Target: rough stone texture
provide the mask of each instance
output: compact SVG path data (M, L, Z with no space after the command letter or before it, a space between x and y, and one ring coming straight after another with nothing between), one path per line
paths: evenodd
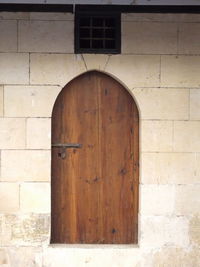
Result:
M30 66L31 70L31 83L34 84L51 84L64 86L65 85L72 79L80 74L86 70L82 57L80 55L66 54L31 54L31 62Z
M180 54L199 54L200 52L200 29L200 24L198 23L184 23L179 26L179 46L178 50Z
M50 211L50 187L49 183L22 183L20 187L20 211L23 212L28 212L45 213L49 213Z
M200 120L200 110L199 106L200 100L200 90L198 89L191 89L190 92L190 119L193 120Z
M169 119L178 120L184 120L189 118L189 89L175 89L153 88L134 88L132 91L137 101L141 111L141 115L142 119L153 119L166 120L164 119L171 120Z
M161 56L161 86L164 87L199 87L200 85L200 78L199 71L198 71L200 67L200 56Z
M191 218L189 225L189 233L191 242L198 246L199 248L200 244L200 216L195 216Z
M50 177L50 151L41 150L14 150L12 151L6 150L1 152L1 164L2 168L1 173L1 180L6 181L49 181Z
M105 69L108 73L112 74L120 80L125 84L131 89L134 87L154 87L159 86L159 72L160 60L160 56L138 55L113 55L115 56L111 56ZM120 72L119 69L119 65L120 67Z
M173 137L173 123L170 121L142 121L141 130L141 148L142 152L171 152L173 147L172 143Z
M17 52L17 21L8 21L10 20L2 21L4 20L0 21L0 37L1 35L0 42L0 52Z
M170 217L162 216L142 216L141 221L141 240L140 244L141 248L156 247L160 247L169 245L172 246L184 247L188 247L189 243L188 232L188 221L187 219L183 217L169 216ZM147 265L149 266L153 266L154 267L156 265Z
M0 118L0 149L21 149L25 148L25 141L26 143L25 136L25 119L11 118Z
M19 184L9 183L0 182L0 213L9 212L15 212L19 210Z
M0 53L0 84L21 84L28 83L29 81L29 55L24 53Z
M46 118L31 118L27 119L27 148L32 149L50 149L51 147L51 120Z
M197 214L200 215L200 196L199 198L200 192L200 184L196 184L194 185L181 185L176 188L175 203L175 211L177 215L193 215Z
M4 110L3 104L4 100L4 91L3 86L0 86L0 116L3 116Z
M59 86L5 86L4 91L4 104L5 116L12 117L51 117L51 115L54 103L61 89Z
M141 196L140 205L140 212L141 214L150 215L165 215L172 214L174 210L175 191L175 187L171 185L142 185L140 189Z
M74 41L73 34L73 21L19 21L19 52L54 52L73 53L73 45Z
M200 121L177 121L175 122L174 123L174 150L178 152L200 152L200 143L199 139L200 133Z
M192 153L143 153L141 158L142 162L142 169L141 182L144 184L185 184L198 183L200 175L199 162L196 157L196 154Z
M52 13L46 12L31 12L30 15L30 20L43 20L41 21L48 20L54 20L52 21L56 20L60 21L65 20L72 20L73 22L74 18L74 14L70 13L58 13L50 12Z
M50 219L48 214L24 214L16 215L12 214L8 215L8 214L4 216L2 228L2 233L1 238L3 247L4 246L13 246L17 245L24 246L37 246L43 244L43 245L48 243L46 242L49 242L49 237Z
M122 53L133 54L176 54L177 50L177 25L173 23L158 23L152 22L154 23L148 22L122 22Z
M106 64L108 61L109 57L110 56L106 55L83 54L83 58L85 62L87 69L88 70L105 70Z

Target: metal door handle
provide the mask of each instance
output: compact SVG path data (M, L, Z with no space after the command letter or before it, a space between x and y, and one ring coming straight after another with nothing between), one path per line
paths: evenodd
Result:
M52 144L52 147L56 147L69 148L80 148L83 146L81 144L75 143L62 143L64 144L60 143L55 143L57 144Z
M63 159L67 158L66 157L66 149L69 148L81 148L82 146L81 144L69 143L62 143L64 144L60 143L55 143L57 144L52 144L52 147L57 147L62 149L61 152L57 153L59 154L57 155Z

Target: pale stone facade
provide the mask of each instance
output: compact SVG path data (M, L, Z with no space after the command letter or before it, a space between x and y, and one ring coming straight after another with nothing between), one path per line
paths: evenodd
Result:
M73 48L74 39L73 34L73 14L35 13L8 13L2 12L0 18L0 160L0 266L5 267L144 267L200 267L200 118L200 15L186 14L122 14L122 55L74 55ZM107 246L95 245L91 246L49 245L50 229L50 172L51 114L53 105L58 94L64 85L79 74L95 69L103 71L120 81L133 95L140 111L140 197L139 220L139 246Z

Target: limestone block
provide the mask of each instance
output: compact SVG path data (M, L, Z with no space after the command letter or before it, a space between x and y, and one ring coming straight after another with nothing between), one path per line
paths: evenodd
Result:
M10 183L0 182L0 211L1 213L6 212L15 212L19 210L19 186L18 184Z
M104 55L100 54L101 55L95 54L83 54L83 58L85 62L87 69L88 70L104 70L106 66L107 60L108 62L109 57L108 55Z
M51 115L54 103L61 89L59 86L5 86L4 100L5 112L5 116L12 117L51 117Z
M108 267L140 267L141 254L138 248L131 246L125 248L127 249L122 249L115 245L111 247L101 246L96 245L92 247L83 247L81 248L76 246L76 248L67 246L65 247L59 245L58 247L51 246L47 248L45 248L43 256L43 267L53 267L57 266L62 267L103 267L101 266Z
M0 249L0 266L4 267L2 266L9 266L6 264L10 263L8 262L8 258L7 251L4 249Z
M196 184L194 185L180 185L176 190L176 195L175 204L176 214L183 215L188 215L199 214L200 216L200 184Z
M200 120L200 90L198 89L191 89L190 92L190 119L193 120Z
M160 56L144 55L113 55L115 56L111 56L105 69L107 72L112 74L117 78L127 85L130 89L134 87L155 87L159 86L159 76L160 60Z
M200 77L199 73L200 63L200 56L161 56L161 87L199 87L200 85Z
M163 216L142 216L141 221L141 243L140 241L141 248L154 247L160 247L169 245L174 246L186 247L189 245L188 230L188 221L186 218L182 217L171 216L167 217ZM152 265L152 267L156 266Z
M49 181L50 177L50 151L41 150L17 150L11 151L7 150L1 152L1 180L6 181Z
M4 106L3 108L4 102L4 91L3 86L0 86L0 117L3 116L4 110Z
M176 54L177 50L177 26L175 23L143 22L122 22L122 53L129 54L133 53L134 54Z
M12 118L0 118L0 149L14 149L25 148L26 139L25 120L26 119Z
M142 121L141 134L141 139L142 151L145 152L171 152L173 147L172 145L173 135L173 122L169 121Z
M199 54L200 52L200 24L198 23L181 23L179 27L179 40L178 45L179 43L178 52L181 54Z
M162 13L126 13L122 14L122 21L126 21L145 22L200 22L200 15L198 14L191 14L183 13L179 14L167 13L166 14Z
M17 21L11 20L1 20L0 23L0 37L1 35L0 42L0 52L16 52L17 50Z
M200 216L195 216L190 219L189 230L189 234L191 242L198 246L200 246Z
M141 214L150 215L165 215L172 214L174 210L175 192L175 187L171 185L142 185L141 188L141 199L140 212Z
M29 55L24 53L0 53L0 84L21 84L28 83L29 81Z
M32 149L50 149L51 147L51 120L46 118L31 118L27 119L27 148Z
M49 213L50 211L50 187L49 183L22 183L20 187L20 210L23 212L28 212L45 213Z
M50 218L48 214L23 214L21 213L17 215L13 214L5 215L2 235L10 233L9 239L5 240L3 236L3 245L6 246L37 246L42 244L46 244L49 240L50 220Z
M189 90L185 89L175 89L153 88L134 88L132 91L137 101L140 108L141 112L142 119L155 119L180 120L189 119Z
M175 122L174 123L174 150L178 152L200 152L200 138L199 140L200 132L200 121L177 121Z
M200 176L200 166L198 171L199 162L196 161L196 155L191 153L143 153L141 159L142 157L142 166L141 170L142 174L141 176L143 184L185 184L198 183Z
M52 84L65 86L71 79L86 71L86 69L82 58L80 55L66 54L32 54L31 57L31 83L34 84Z
M196 267L200 265L200 253L199 248L187 249L189 248L185 249L178 247L172 247L166 246L155 253L151 253L151 257L153 258L152 262L152 266L161 267L171 267L169 266L178 267ZM147 263L146 267L147 265L148 267L148 261Z
M29 12L1 12L0 15L0 19L11 20L20 20L29 19L30 15L29 17Z
M8 253L9 257L10 267L42 267L42 248L40 247L36 247L38 248L31 247L31 243L29 247L14 247L8 248Z
M58 13L50 12L52 13L46 12L31 12L30 15L30 20L43 20L41 21L48 20L56 20L60 21L65 20L69 20L73 21L74 19L74 14L70 13Z
M73 49L74 40L73 35L74 37L73 21L19 21L19 52L54 52L73 53L74 47Z

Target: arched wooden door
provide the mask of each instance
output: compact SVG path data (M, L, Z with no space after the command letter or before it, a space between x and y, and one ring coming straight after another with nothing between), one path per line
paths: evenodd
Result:
M139 142L138 111L134 100L124 87L108 75L96 71L92 71L77 77L64 87L57 99L52 113L52 174L51 191L52 195L51 236L51 243L119 244L137 243L138 199L138 154Z

